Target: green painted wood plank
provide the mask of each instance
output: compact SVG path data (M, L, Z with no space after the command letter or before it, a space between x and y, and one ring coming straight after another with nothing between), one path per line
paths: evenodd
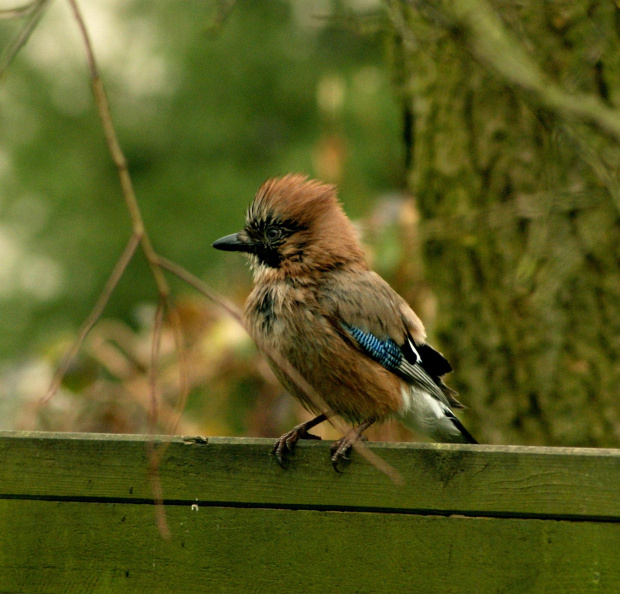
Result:
M620 592L620 525L614 523L429 516L351 512L322 512L310 510L238 509L209 506L172 506L165 509L172 537L164 541L157 532L152 506L145 504L0 500L0 588L2 592L54 593L149 592L417 592L426 594L545 593Z
M400 487L395 485L354 452L354 461L342 475L335 474L329 463L328 443L302 442L286 471L269 454L272 440L219 438L210 438L206 445L189 438L173 437L170 442L159 469L166 502L273 507L301 507L309 509L380 510L408 513L459 514L484 516L573 518L620 521L620 450L610 450L431 444L370 444L373 450L397 469L405 481ZM0 432L0 498L32 498L137 501L152 499L146 454L147 437L142 436Z

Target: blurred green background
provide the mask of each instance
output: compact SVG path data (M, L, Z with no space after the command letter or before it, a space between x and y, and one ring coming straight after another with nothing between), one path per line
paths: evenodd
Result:
M235 3L224 22L219 21L220 4L205 2L88 2L83 7L112 107L113 116L155 249L221 288L248 275L240 272L243 262L223 257L210 248L212 240L241 227L245 208L265 178L295 170L335 179L350 213L359 217L375 194L395 187L400 175L399 117L391 91L382 33L347 27L348 15L335 3L269 1ZM74 22L63 2L52 5L2 81L0 96L2 150L0 193L2 251L0 268L2 332L0 338L0 358L13 358L45 346L59 331L74 331L89 310L127 239L130 229L117 175L106 148L90 92L85 57ZM138 261L133 265L108 306L107 314L130 322L137 302L154 299L150 273ZM13 23L5 23L0 42L7 44ZM337 153L335 163L324 165L331 151ZM364 2L363 11L377 9L376 4Z
M522 3L488 0L431 3L394 0L132 1L93 0L80 2L110 101L112 114L151 240L157 252L186 268L241 306L252 282L242 258L210 249L212 241L241 227L245 208L264 179L296 170L338 185L345 209L360 228L371 264L409 301L428 327L430 341L445 353L456 370L447 379L468 406L462 419L481 442L618 447L620 443L620 67L620 8L617 3L588 0ZM130 236L129 217L92 97L83 43L68 3L45 1L42 17L0 81L0 428L139 432L148 430L150 348L157 293L143 257L137 254L66 376L60 392L43 408L37 404L64 352L70 346ZM179 363L169 322L164 324L158 376L158 431L278 436L307 414L279 386L246 334L230 316L172 277L175 310L183 325L190 392L187 402L179 398ZM27 18L0 19L0 69ZM374 439L416 439L392 422L368 432Z
M266 2L84 2L82 8L111 105L114 120L154 248L241 303L252 279L242 260L210 249L213 240L241 228L246 207L265 178L298 170L339 184L342 198L351 217L360 217L376 197L403 184L399 110L391 85L387 60L385 19L377 2L327 2L270 0ZM111 161L91 95L85 55L76 24L65 2L53 3L0 82L0 356L4 368L3 401L16 397L16 372L23 384L34 382L33 360L55 364L88 314L130 235L130 226L115 167ZM106 308L105 317L124 323L134 333L151 322L146 312L157 297L150 272L139 254L130 266ZM6 48L23 21L1 21L0 44ZM16 417L7 414L2 425L10 427ZM180 295L192 292L176 283Z

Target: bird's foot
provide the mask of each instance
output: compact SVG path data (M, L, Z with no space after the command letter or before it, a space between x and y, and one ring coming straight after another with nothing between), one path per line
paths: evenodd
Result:
M308 432L308 423L302 423L280 437L275 443L272 450L272 453L276 458L279 464L283 467L285 467L284 461L287 454L293 454L296 443L301 439L321 440L321 437Z
M352 429L345 435L331 445L331 460L334 470L339 473L343 472L339 468L339 464L344 461L347 462L351 460L349 454L354 444L359 440L364 441L368 440L367 436L362 435L363 431L369 427L374 421L368 420L360 425Z

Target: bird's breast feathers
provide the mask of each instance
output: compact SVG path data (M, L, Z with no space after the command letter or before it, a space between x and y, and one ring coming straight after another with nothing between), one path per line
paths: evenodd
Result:
M360 356L360 350L345 335L343 329L335 326L332 316L322 306L314 291L307 287L300 287L290 283L280 283L266 286L256 286L247 302L246 319L249 331L259 347L267 356L280 380L284 374L277 361L285 360L317 391L334 412L347 418L355 420L371 417L384 418L399 411L402 407L402 397L400 389L402 380L367 356ZM307 399L300 388L291 381L285 381L286 388L307 407Z

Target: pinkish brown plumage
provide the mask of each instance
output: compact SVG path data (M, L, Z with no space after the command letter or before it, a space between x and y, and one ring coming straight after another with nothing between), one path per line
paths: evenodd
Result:
M312 438L309 429L334 414L359 425L333 445L332 462L336 470L353 443L370 424L395 416L407 425L440 441L476 442L452 413L451 407L461 407L454 394L440 378L452 369L442 355L427 345L423 324L403 299L380 277L369 269L355 230L338 201L335 187L294 174L265 181L248 209L244 230L214 242L215 248L249 253L254 273L254 287L246 303L245 316L248 330L266 356L279 380L304 407L318 415L314 420L296 427L277 441L274 450L280 462L299 438Z

